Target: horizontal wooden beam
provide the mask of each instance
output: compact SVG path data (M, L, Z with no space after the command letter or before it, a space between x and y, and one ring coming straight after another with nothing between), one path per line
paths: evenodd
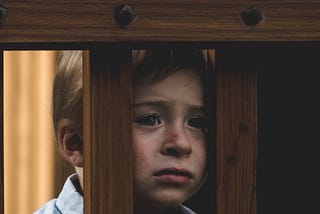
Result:
M60 0L53 1L45 0L30 0L26 1L2 0L0 4L7 9L7 17L0 26L0 44L10 43L75 42L158 42L195 42L230 41L320 41L320 2L316 0L302 0L262 1L200 0L196 1L190 0L181 1L171 0L152 1L148 0L130 0L125 2L133 8L137 16L132 23L125 27L121 27L113 18L113 11L120 1L82 0L72 0L68 1ZM245 25L240 14L253 5L259 8L264 18L261 22L253 26Z

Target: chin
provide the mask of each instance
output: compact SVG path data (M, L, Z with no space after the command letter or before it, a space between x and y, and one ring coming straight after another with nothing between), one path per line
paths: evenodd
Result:
M175 207L181 204L187 199L190 197L184 193L173 191L164 191L154 196L153 200L154 202L162 205L162 207L167 207L167 208L171 207Z
M170 208L174 208L181 204L187 199L189 195L184 192L178 191L170 191L166 191L154 192L150 194L144 194L139 196L141 197L134 197L135 201L134 205L135 207L135 212L133 213L156 213L160 210L162 210Z

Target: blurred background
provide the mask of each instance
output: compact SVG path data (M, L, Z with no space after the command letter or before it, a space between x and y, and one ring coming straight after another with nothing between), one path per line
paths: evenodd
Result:
M68 175L73 174L73 169L69 163L65 161L59 153L58 147L55 140L51 115L51 89L55 68L55 63L58 51L5 51L4 54L4 194L5 214L21 214L32 213L39 208L45 203L58 195Z

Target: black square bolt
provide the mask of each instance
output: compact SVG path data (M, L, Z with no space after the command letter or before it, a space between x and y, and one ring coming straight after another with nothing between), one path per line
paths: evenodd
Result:
M241 15L242 19L246 25L255 25L259 23L263 18L262 14L258 7L253 7L255 6L248 8L247 10L241 13Z
M126 26L128 25L135 19L136 15L136 14L132 8L128 5L123 4L118 6L114 9L114 15L113 15L115 20L116 20L118 24L122 26Z
M3 24L7 15L7 9L0 5L0 24Z

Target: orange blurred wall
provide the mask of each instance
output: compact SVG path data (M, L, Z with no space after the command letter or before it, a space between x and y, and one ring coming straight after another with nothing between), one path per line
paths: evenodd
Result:
M4 54L4 196L5 214L21 214L32 213L44 203L54 197L54 153L56 149L54 143L54 136L50 114L50 100L51 88L55 67L56 51L5 51Z

